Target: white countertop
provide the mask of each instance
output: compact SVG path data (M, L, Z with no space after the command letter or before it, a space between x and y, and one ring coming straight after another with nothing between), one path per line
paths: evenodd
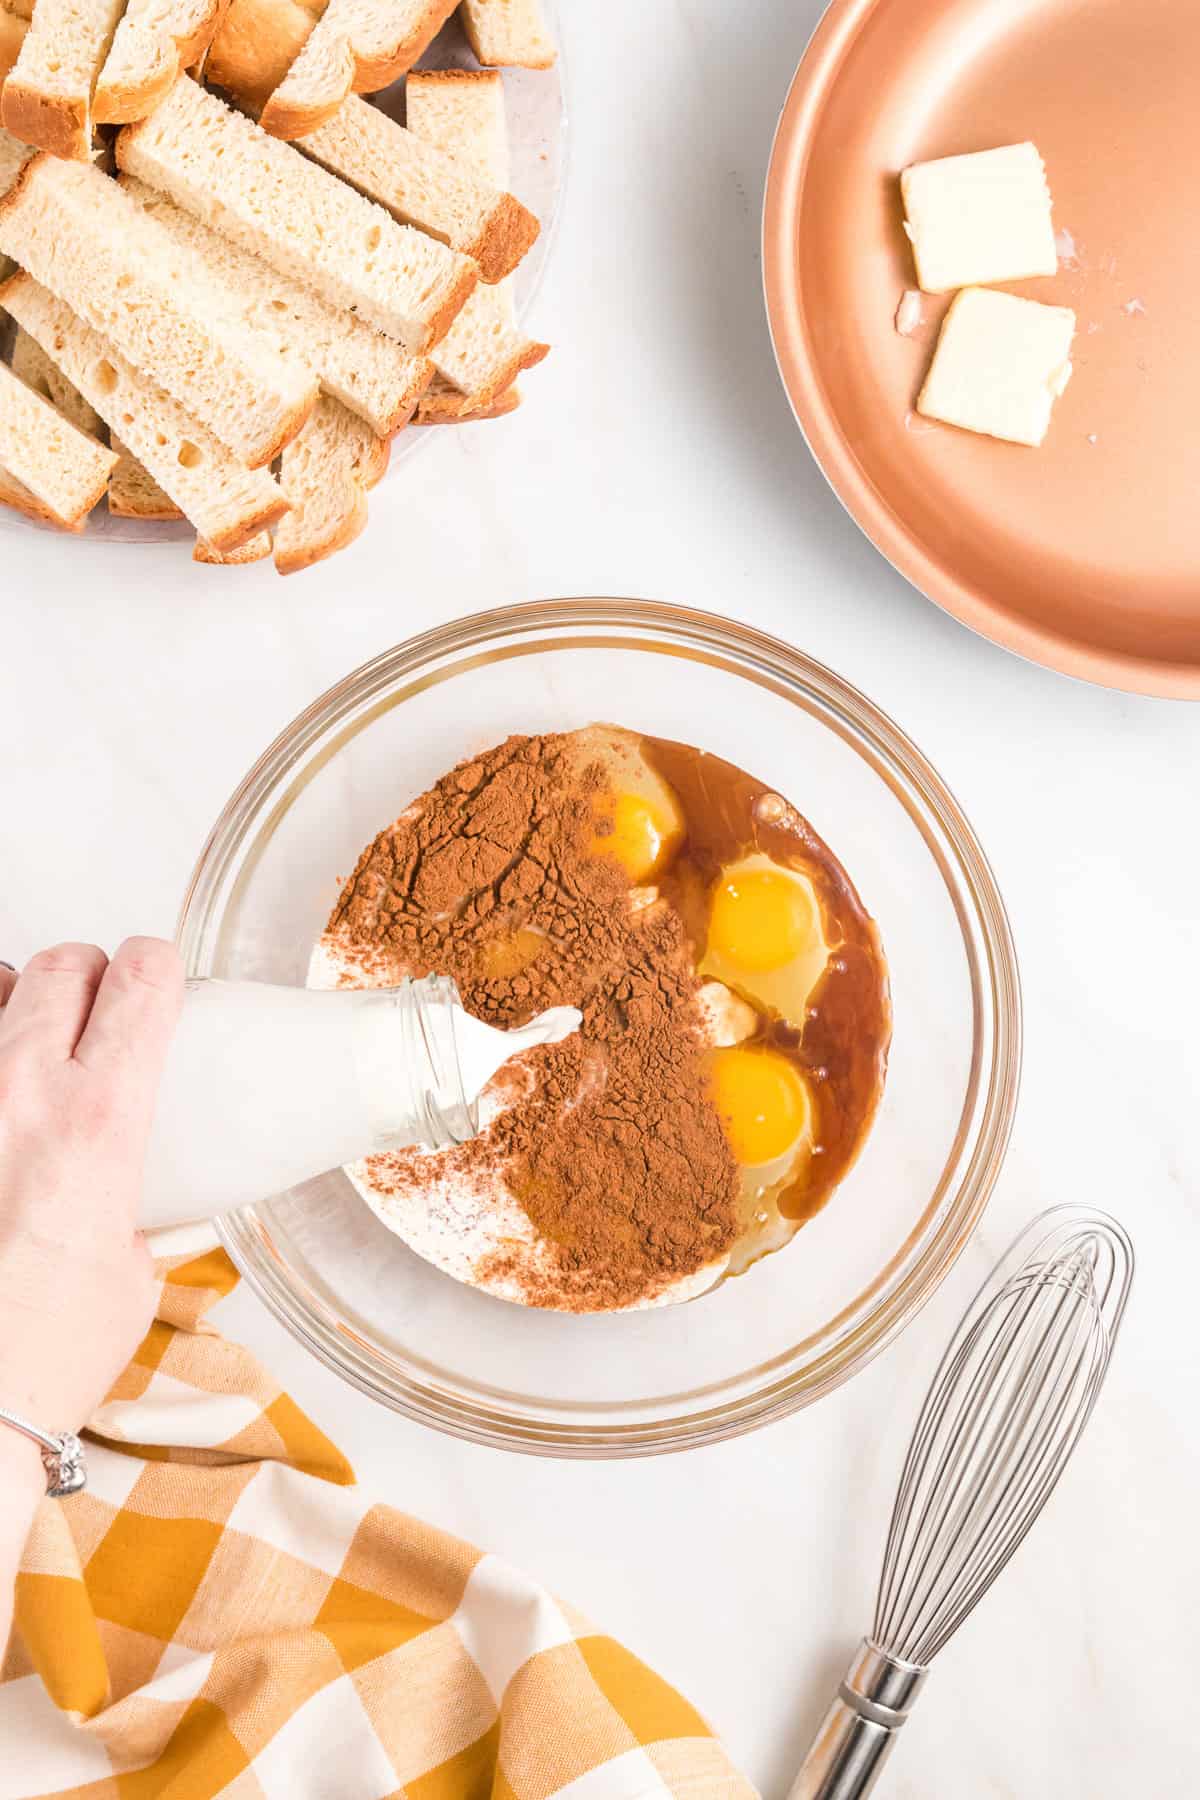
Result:
M759 205L774 120L818 7L813 0L678 0L664 7L565 0L574 160L560 240L532 320L556 348L510 421L444 433L374 496L369 534L337 561L282 583L268 566L231 572L193 567L179 546L128 548L5 533L0 665L0 954L17 963L49 940L171 931L190 867L221 804L266 742L326 685L402 637L457 614L519 599L585 593L673 599L753 622L828 662L892 713L939 766L980 832L1010 909L1024 977L1027 1041L1023 1092L1012 1154L978 1239L940 1295L896 1346L847 1388L785 1424L712 1450L640 1463L573 1465L514 1458L454 1443L374 1408L316 1365L243 1293L225 1311L226 1327L254 1345L387 1499L523 1562L672 1677L708 1713L769 1800L779 1800L870 1608L891 1494L917 1401L953 1320L988 1260L1035 1210L1066 1198L1109 1206L1132 1230L1141 1264L1123 1340L1099 1412L1048 1515L982 1610L947 1651L879 1791L884 1800L1160 1800L1192 1795L1200 1504L1198 965L1200 707L1110 695L1021 664L941 615L886 566L839 509L805 450L777 381L760 303Z

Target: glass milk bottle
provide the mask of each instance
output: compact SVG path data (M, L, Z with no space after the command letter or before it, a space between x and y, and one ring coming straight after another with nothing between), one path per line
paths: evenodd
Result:
M230 1211L369 1154L415 1145L433 1152L467 1140L478 1131L477 1097L508 1058L536 1044L555 1042L577 1029L580 1016L574 1008L554 1008L518 1029L504 1033L465 1012L453 981L435 975L387 989L325 991L216 980L189 981L181 1021L169 1054L146 1161L142 1225L157 1228Z

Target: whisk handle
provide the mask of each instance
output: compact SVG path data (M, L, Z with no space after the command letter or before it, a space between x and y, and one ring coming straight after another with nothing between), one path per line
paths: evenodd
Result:
M895 1740L895 1729L866 1719L839 1697L826 1715L790 1795L790 1800L862 1800L871 1793Z
M865 1800L874 1787L899 1732L929 1670L891 1657L869 1640L864 1640L851 1664L835 1698L820 1727L790 1795L790 1800Z

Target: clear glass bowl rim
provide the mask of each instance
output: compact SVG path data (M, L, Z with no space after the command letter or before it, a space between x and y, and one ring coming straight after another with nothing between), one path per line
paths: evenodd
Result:
M272 813L285 803L280 790L321 739L331 739L317 767L335 752L351 719L364 724L389 690L450 657L558 631L567 643L589 630L662 651L674 644L804 705L864 757L916 823L952 897L970 966L975 1007L972 1079L963 1117L976 1116L952 1150L938 1220L907 1271L852 1333L802 1366L746 1394L672 1419L624 1422L614 1418L540 1421L409 1378L398 1381L356 1336L296 1294L253 1207L217 1220L217 1234L249 1286L306 1349L362 1393L417 1421L487 1447L572 1458L645 1456L719 1442L788 1415L835 1389L882 1351L914 1317L952 1267L972 1234L1000 1173L1015 1116L1021 1064L1021 997L1015 949L1000 891L976 835L946 783L909 737L857 689L803 652L756 629L696 610L656 601L609 598L569 598L516 604L458 618L389 649L346 676L307 707L262 754L223 809L196 862L181 908L176 935L190 976L204 971L219 933L228 876L250 838L260 833L267 799Z

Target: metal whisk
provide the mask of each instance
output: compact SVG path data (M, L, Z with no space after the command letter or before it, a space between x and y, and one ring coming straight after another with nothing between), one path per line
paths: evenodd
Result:
M976 1607L1030 1529L1060 1478L1091 1413L1106 1374L1130 1287L1134 1263L1132 1246L1122 1227L1106 1215L1064 1205L1035 1218L1002 1258L958 1326L926 1396L900 1480L881 1575L872 1634L861 1644L804 1764L790 1800L859 1800L869 1794L937 1654Z

